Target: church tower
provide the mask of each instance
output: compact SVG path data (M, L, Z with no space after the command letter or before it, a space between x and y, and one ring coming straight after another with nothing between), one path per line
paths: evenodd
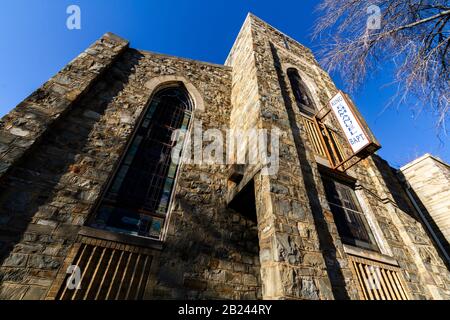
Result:
M348 96L341 93L354 112L360 126L373 143L362 151L355 153L339 121L330 110L330 101L340 92L330 77L320 66L310 50L249 13L224 66L133 49L125 39L107 33L0 121L0 299L108 300L119 299L360 299L375 300L450 299L450 276L445 259L428 234L393 169L374 152L379 145Z

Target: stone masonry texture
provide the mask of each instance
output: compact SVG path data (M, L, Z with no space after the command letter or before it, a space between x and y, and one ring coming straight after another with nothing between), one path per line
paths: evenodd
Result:
M203 129L220 129L225 135L226 129L281 129L279 169L276 175L268 176L260 173L261 164L245 166L242 182L229 182L230 165L184 164L180 166L170 211L160 243L162 248L155 260L144 297L150 299L361 299L358 280L352 271L348 251L341 240L326 198L318 163L286 76L287 67L296 67L310 90L317 109L325 108L337 89L329 76L318 64L311 51L249 13L224 66L148 52L130 48L128 42L112 34L106 34L2 119L0 123L0 299L48 299L52 287L63 285L56 280L63 273L81 231L89 222L155 89L167 82L183 82L194 100L193 119L202 123ZM411 299L450 299L450 274L441 256L416 213L393 169L377 155L372 155L346 172L356 180L356 191L382 255L397 262L408 293ZM229 200L249 183L253 183L257 221L229 206ZM329 116L326 124L337 129L339 125Z
M450 187L450 166L438 158L436 158L429 154L427 154L400 168L402 178L409 183L411 193L416 203L421 209L430 226L446 251L448 256L450 256Z

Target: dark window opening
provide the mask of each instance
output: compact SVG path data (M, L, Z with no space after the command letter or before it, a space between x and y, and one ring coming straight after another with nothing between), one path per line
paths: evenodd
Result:
M226 233L219 233L220 238L226 242L228 248L224 253L219 252L221 259L229 261L229 263L234 264L241 261L241 257L245 257L245 260L253 259L252 266L246 272L253 275L257 280L254 284L254 288L261 288L260 252L257 217L255 189L254 182L252 178L235 196L228 205L230 216L226 217L233 223L226 225ZM262 299L261 294L261 290L250 289L253 291L248 291L240 298ZM240 252L238 258L233 252Z
M303 112L309 115L315 115L315 107L310 95L309 91L303 82L297 70L293 68L289 68L287 71L287 75L289 79L290 85L294 95L296 103L301 112Z
M256 224L257 222L256 202L255 197L255 193L254 182L252 179L234 198L229 204L228 207L238 212L242 215Z
M356 196L354 189L348 185L325 176L323 176L323 180L327 199L331 210L340 236L343 242L344 243L371 250L378 251L375 240L371 232Z
M93 227L145 237L159 238L170 201L178 165L172 162L171 155L173 146L172 137L174 131L178 129L187 130L191 116L191 102L188 94L182 85L174 85L160 90L156 93L147 109L141 122L110 185L100 205L94 222Z

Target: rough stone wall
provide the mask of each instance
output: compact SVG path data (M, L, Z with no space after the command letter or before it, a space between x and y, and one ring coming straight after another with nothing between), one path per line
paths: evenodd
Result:
M194 118L203 121L204 127L220 128L227 127L230 109L231 70L225 67L128 49L120 51L119 60L111 60L102 74L89 79L90 71L86 74L92 54L104 57L97 47L93 47L73 64L83 66L78 77L79 83L89 82L89 87L65 114L58 117L53 126L44 127L46 132L20 162L14 163L3 177L0 199L1 224L0 299L43 299L56 276L81 226L85 224L116 166L151 94L146 86L157 77L171 76L178 80L182 77L198 89L204 102L205 112L194 111ZM157 286L148 296L171 298L256 298L261 296L260 290L258 249L256 225L235 211L225 209L223 195L226 182L225 168L193 165L182 169L178 181L175 204L161 259ZM23 125L21 133L34 121L25 121L27 112L31 112L30 103L27 102L3 119L3 127L11 131L9 123ZM44 109L50 96L40 89L29 99L35 108ZM57 79L72 76L70 64ZM51 82L43 88L53 87Z
M48 129L54 123L72 107L74 103L82 97L92 85L97 77L103 73L109 66L128 46L128 42L112 34L107 34L71 62L67 66L8 114L0 120L0 178L28 151L37 143Z
M81 227L86 224L120 159L156 84L166 81L183 81L197 90L196 100L204 106L203 110L194 108L193 121L201 122L203 129L219 129L225 134L225 129L279 128L282 132L280 143L280 171L274 176L255 175L254 167L247 167L244 180L254 178L257 224L243 214L227 208L228 196L242 186L229 184L229 165L183 164L180 168L153 288L146 294L147 298L302 299L358 299L358 285L350 269L348 257L340 238L324 192L318 164L285 75L286 66L296 66L311 92L318 109L325 106L337 90L330 78L319 66L309 50L250 14L244 25L225 65L221 66L130 49L127 42L112 35L106 35L2 120L0 124L0 299L44 299ZM390 167L376 155L351 168L347 174L357 179L357 194L382 253L398 261L412 297L420 299L449 298L449 273L420 223ZM338 128L335 120L329 117L326 124Z
M282 297L319 298L314 293L319 293L321 298L359 298L355 289L358 285L349 268L349 263L326 200L317 164L294 102L285 72L287 67L295 66L310 90L317 108L325 107L331 97L337 90L330 78L318 65L310 51L254 16L248 16L252 26L259 91L261 99L261 113L264 127L278 126L287 134L282 143L280 174L269 182L270 190L284 190L282 197L268 193L272 212L265 207L265 215L275 217L271 224L276 226L280 220L281 230L274 232L275 236L269 251L280 256L271 265L281 260L284 270L272 279L266 275L263 252L264 244L262 231L271 230L260 225L260 235L263 287L278 280L284 285L275 289ZM391 169L385 162L367 159L347 172L357 180L359 200L366 209L367 219L376 238L382 254L393 257L400 265L412 297L419 299L449 299L449 273L417 217L413 208ZM305 275L303 270L308 268L309 259L301 258L313 254L315 272ZM299 206L303 212L303 221L291 218ZM312 280L311 290L299 290L307 279ZM334 118L328 116L327 125L339 128ZM281 259L285 252L296 254L297 259L289 259L289 253L285 261ZM303 245L312 239L314 244L310 247ZM301 237L307 233L309 238Z
M82 215L86 215L99 189L99 181L108 177L102 170L102 160L107 157L109 149L99 150L98 154L93 154L95 143L102 144L101 138L90 135L94 122L93 118L100 117L98 113L90 112L85 103L89 96L99 91L101 84L96 84L97 79L107 73L110 67L127 48L127 42L111 34L107 34L69 64L60 72L1 120L0 129L1 152L0 205L0 299L42 299L55 276L70 245L70 240L76 232L76 226L83 223ZM107 98L110 92L106 91L101 93ZM94 168L95 163L100 167ZM88 141L92 142L89 148Z
M152 294L152 298L177 298L202 299L211 298L234 299L252 299L261 298L259 262L259 254L256 224L242 214L227 208L226 197L228 176L227 165L210 165L205 164L185 164L181 166L177 184L174 195L174 204L161 258L160 269L157 275L158 281ZM204 130L217 129L222 131L224 138L229 127L231 108L231 69L226 67L203 65L194 70L186 71L186 63L172 63L168 60L153 60L154 68L170 64L174 74L184 76L198 88L204 100L205 112L194 112L194 121L201 121Z
M259 125L260 102L258 90L258 84L256 76L256 69L254 53L254 44L252 40L251 27L250 20L246 20L230 53L225 65L232 67L232 78L231 105L233 106L230 117L230 128L243 129L243 130L257 128Z
M311 75L310 79L316 79L317 91L313 91L314 97L328 102L327 95L318 96L319 91L326 94L326 90L321 90L325 82L317 77L316 64L309 50L293 41L255 17L248 16L252 22L258 81L261 99L261 114L264 128L279 127L283 132L280 155L280 170L278 175L267 178L270 191L266 196L270 198L272 212L265 208L263 215L271 216L266 225L260 226L260 238L270 240L264 243L274 259L267 259L267 275L262 270L263 282L276 283L277 276L280 280L281 286L276 286L266 293L269 297L311 299L357 298L356 284L351 282L351 271L348 269L342 246L333 242L333 236L338 236L336 227L327 223L331 218L324 195L317 166L297 109L293 104L292 93L289 97L287 79L284 74L282 64L287 63L295 66ZM289 44L285 51L280 50L281 46L286 46L286 40Z

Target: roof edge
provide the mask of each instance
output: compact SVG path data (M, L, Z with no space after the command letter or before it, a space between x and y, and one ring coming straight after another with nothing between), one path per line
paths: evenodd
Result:
M398 170L403 171L404 171L412 167L425 160L429 158L446 166L446 167L450 167L450 164L448 164L438 157L431 155L433 154L427 153L422 156L410 162L403 166Z

